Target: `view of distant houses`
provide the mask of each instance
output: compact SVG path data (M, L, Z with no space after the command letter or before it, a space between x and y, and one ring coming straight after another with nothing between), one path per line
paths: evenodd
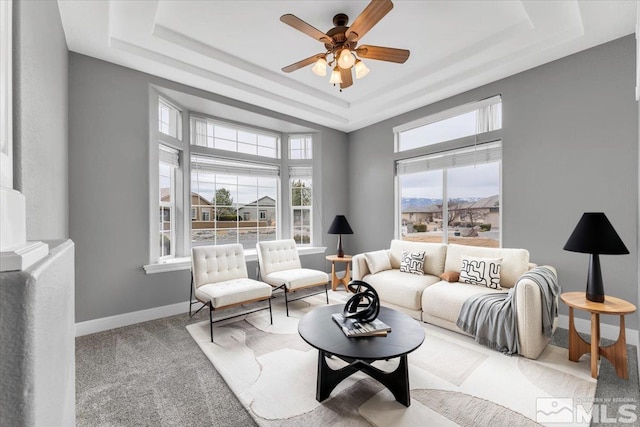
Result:
M499 203L499 196L495 195L474 201L461 201L459 200L449 201L448 206L449 214L445 224L443 224L442 202L427 205L415 206L407 206L402 209L402 222L408 233L412 233L417 229L421 231L431 231L437 229L442 230L443 227L454 227L461 226L472 227L482 224L494 229L499 227L500 222ZM427 227L423 230L424 227L412 227L424 223Z
M275 227L276 211L276 202L273 198L266 196L252 202L234 207L217 207L210 201L198 194L199 193L191 192L191 213L192 229L197 230L218 228L253 227ZM168 201L170 196L168 189L161 189L161 201ZM165 211L165 216L169 211Z

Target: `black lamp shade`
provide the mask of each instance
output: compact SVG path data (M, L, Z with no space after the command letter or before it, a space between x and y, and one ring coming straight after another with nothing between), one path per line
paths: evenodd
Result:
M595 213L584 213L565 245L564 250L576 252L595 254L609 254L614 255L630 253L604 213L600 212Z
M353 234L353 231L350 226L345 216L343 215L336 215L327 233L330 234Z
M603 212L598 213L584 213L564 247L565 250L570 251L591 254L589 262L589 267L587 279L586 296L586 300L603 303L605 298L601 269L599 258L599 254L607 254L611 255L628 254L628 250Z

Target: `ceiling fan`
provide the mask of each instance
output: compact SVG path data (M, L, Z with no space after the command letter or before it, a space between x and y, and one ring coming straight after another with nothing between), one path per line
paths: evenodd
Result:
M324 33L292 14L286 14L280 17L281 21L324 44L326 51L312 56L282 68L283 72L289 73L314 63L312 71L319 76L325 76L327 66L333 67L329 83L340 85L341 90L353 85L352 68L354 71L357 79L365 76L369 71L361 58L399 63L403 63L409 58L410 50L385 47L365 45L357 47L358 41L390 11L393 7L391 0L372 0L355 20L351 26L346 26L349 19L347 15L341 13L334 16L333 21L334 27Z

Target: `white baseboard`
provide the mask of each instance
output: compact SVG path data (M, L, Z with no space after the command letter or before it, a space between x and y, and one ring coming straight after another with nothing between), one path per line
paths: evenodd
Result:
M75 335L76 337L104 331L143 322L153 320L178 314L187 313L189 308L189 302L185 301L180 303L133 312L80 322L75 324ZM197 305L194 309L200 308Z
M600 333L602 338L604 338L616 341L619 333L619 326L607 324L601 322L600 327ZM625 328L626 343L638 347L640 340L639 331L631 328ZM575 318L575 326L578 332L590 335L591 331L591 324L590 320ZM569 329L569 317L565 315L558 315L558 327Z

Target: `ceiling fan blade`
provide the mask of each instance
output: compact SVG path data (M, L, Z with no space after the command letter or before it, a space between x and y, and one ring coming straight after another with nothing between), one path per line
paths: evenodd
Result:
M282 68L282 71L288 73L297 70L306 66L312 64L322 57L324 57L324 54L317 54L312 56L292 64L288 66Z
M385 47L364 45L356 49L356 52L360 57L374 60L378 60L399 63L404 63L408 58L410 54L410 50Z
M323 43L328 43L332 45L334 44L333 40L324 33L292 14L285 14L280 17L281 22L286 24Z
M346 32L345 35L349 41L356 41L360 39L374 26L388 13L393 9L393 3L389 0L372 0L363 11L355 20Z
M340 84L340 88L343 89L348 87L352 85L353 84L352 73L352 68L347 68L349 69L340 69L342 83Z

